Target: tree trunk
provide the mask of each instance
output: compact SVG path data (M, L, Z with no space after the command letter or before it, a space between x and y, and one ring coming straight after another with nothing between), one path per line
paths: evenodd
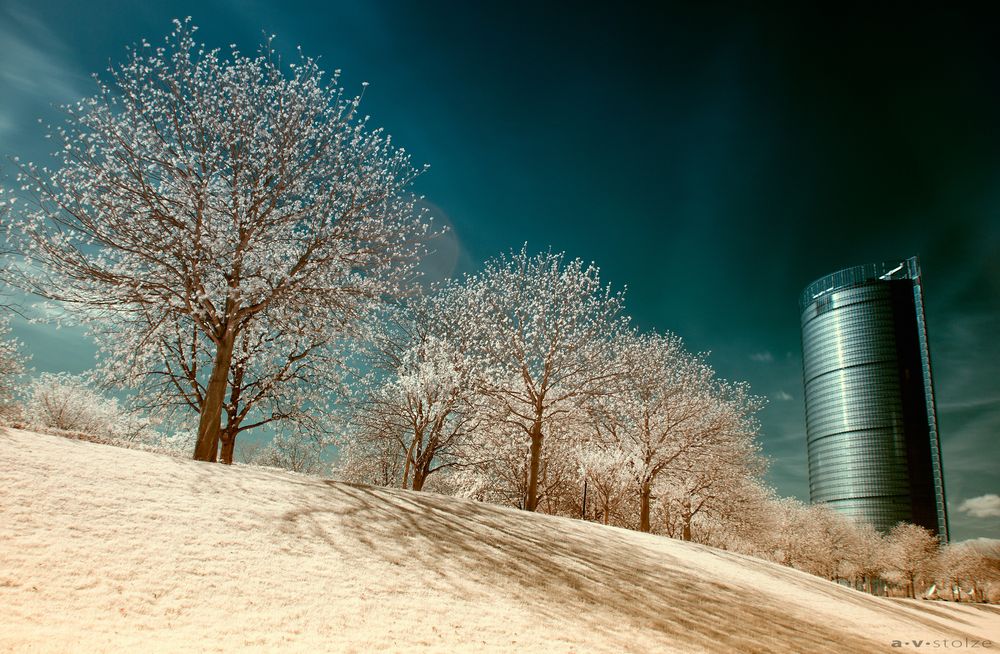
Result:
M644 481L641 486L640 501L640 531L650 533L650 507L651 487L649 481Z
M228 327L222 340L217 347L216 356L201 410L198 435L193 459L203 461L216 462L220 432L221 414L226 392L231 365L236 334L234 327Z
M539 475L541 454L543 438L541 420L536 420L532 427L531 433L530 462L526 504L525 509L529 511L535 511L538 503L537 490Z
M410 445L406 452L405 457L402 486L405 489L409 487L409 479L413 458L413 453L417 443L417 436L415 431L415 434L411 441Z
M412 490L417 491L422 491L427 479L431 473L430 467L432 459L425 457L425 460L418 462L414 467L414 472Z
M426 482L427 477L431 474L431 464L433 460L433 454L429 448L434 441L433 437L428 444L428 449L423 452L414 462L413 469L413 477L412 490L417 491L421 491Z
M233 461L233 457L236 439L236 433L226 429L220 433L221 450L220 451L220 462L224 464L231 465Z
M691 502L690 497L686 497L684 503L682 534L682 540L689 542L692 540L692 531L691 527L692 517Z
M685 515L682 532L682 540L690 542L692 540L691 515Z

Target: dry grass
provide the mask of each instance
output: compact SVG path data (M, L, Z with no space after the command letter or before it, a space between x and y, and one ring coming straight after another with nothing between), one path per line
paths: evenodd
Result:
M533 514L436 495L356 486L271 470L213 465L10 429L0 435L0 651L336 651L729 652L891 652L890 641L941 638L1000 639L1000 615L974 607L876 599L788 568L704 547L594 524Z

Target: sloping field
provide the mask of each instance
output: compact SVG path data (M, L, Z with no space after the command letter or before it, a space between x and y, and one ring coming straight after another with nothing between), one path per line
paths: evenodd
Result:
M993 607L881 600L790 569L696 545L583 522L538 515L436 495L356 486L271 470L213 465L16 430L0 431L0 651L210 652L239 650L317 652L423 651L562 652L834 652L902 651L890 646L893 640L1000 639L1000 617Z

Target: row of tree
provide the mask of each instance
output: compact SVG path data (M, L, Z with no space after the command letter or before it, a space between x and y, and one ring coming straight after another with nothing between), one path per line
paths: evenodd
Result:
M804 505L791 498L766 501L762 506L770 517L762 517L754 531L738 535L729 542L731 547L832 580L837 580L874 594L896 593L911 597L925 596L942 597L953 600L996 601L1000 595L1000 544L992 540L966 541L942 546L936 535L922 527L902 522L887 534L881 534L868 524L856 522L824 505Z
M438 484L466 496L536 510L579 515L598 510L608 524L630 498L636 499L636 527L650 531L652 501L668 487L677 498L681 534L689 540L692 518L701 511L719 510L764 470L757 443L755 413L763 403L743 385L719 381L703 356L688 353L677 336L637 332L629 327L621 295L602 285L596 267L552 253L531 255L525 250L487 262L481 272L406 299L380 315L358 365L366 371L352 385L356 390L349 403L349 437L344 444L343 470L357 480L422 489L433 475L447 476ZM582 507L584 486L589 494L589 508Z
M863 524L858 524L822 505L806 506L791 498L779 498L759 481L744 479L740 493L705 493L692 502L692 477L686 471L662 476L655 487L650 516L651 531L756 556L877 594L895 593L911 596L925 595L955 600L988 601L1000 600L1000 548L994 540L966 541L941 548L938 539L926 529L903 523L886 536ZM152 421L122 407L118 401L95 391L84 377L42 374L27 385L17 417L32 428L89 435L111 443L170 451L189 451L193 433L166 434L152 428ZM541 502L537 509L628 528L639 528L640 495L628 491L634 481L621 476L616 483L607 483L613 476L593 473L595 459L579 448L568 450L562 485L554 485L552 499ZM246 463L287 468L303 472L322 472L325 468L315 441L281 433L268 444L254 444L240 449ZM364 480L404 485L399 463L384 455L346 459L347 472L365 472ZM445 467L429 479L428 489L467 495L470 489L461 467Z

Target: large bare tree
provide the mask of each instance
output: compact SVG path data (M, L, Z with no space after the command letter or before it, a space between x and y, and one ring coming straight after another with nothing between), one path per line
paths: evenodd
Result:
M66 123L52 131L60 145L61 166L54 172L29 164L20 169L20 182L34 204L18 223L32 264L21 281L32 292L64 302L86 321L123 326L128 332L110 354L130 358L139 369L159 369L157 344L170 337L178 322L193 325L211 354L203 382L195 459L214 460L220 438L220 423L241 337L254 330L280 334L293 327L303 342L320 342L366 312L372 302L396 291L409 274L427 229L405 189L416 173L407 154L357 112L361 97L350 97L307 56L283 63L268 41L257 56L245 56L233 46L227 55L196 42L190 21L178 22L162 48L141 42L122 65L109 68L110 79L97 79L98 93L66 108ZM269 319L268 315L296 317L288 324Z

